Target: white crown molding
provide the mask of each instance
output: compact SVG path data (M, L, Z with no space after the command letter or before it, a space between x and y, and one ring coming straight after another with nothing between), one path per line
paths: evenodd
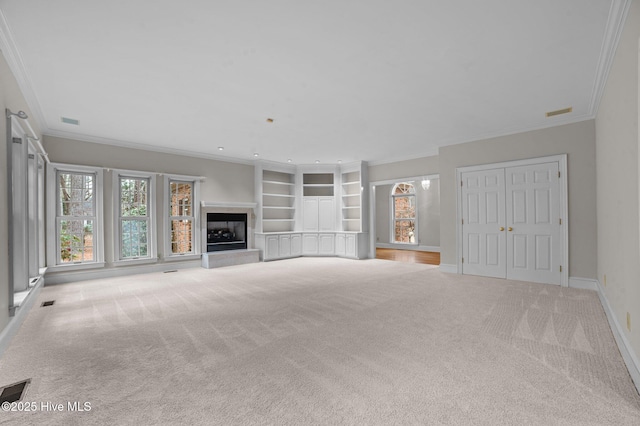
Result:
M52 130L48 130L42 133L46 136L55 137L73 140L81 142L87 142L133 149L176 155L206 159L246 165L254 165L254 160L246 160L233 157L228 157L180 149L155 146L141 143L129 142L106 138L68 132Z
M624 25L632 0L613 0L611 6L606 26L595 78L592 95L589 107L589 112L595 117L598 111L599 106L607 81L608 77L615 55L616 50Z
M30 78L18 49L16 45L10 29L4 14L0 9L0 50L3 54L12 73L17 82L21 92L24 97L36 124L42 133L48 128L42 112L38 98L35 92Z

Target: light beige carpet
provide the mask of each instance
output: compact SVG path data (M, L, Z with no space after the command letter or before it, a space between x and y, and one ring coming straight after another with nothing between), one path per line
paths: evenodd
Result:
M0 386L31 377L25 401L61 403L90 402L90 412L0 413L1 424L125 425L173 424L232 425L273 424L383 424L640 425L640 399L623 364L596 293L544 285L446 274L431 266L376 260L357 261L329 258L304 258L212 270L196 269L46 287L0 362ZM54 307L39 307L44 300L56 300Z

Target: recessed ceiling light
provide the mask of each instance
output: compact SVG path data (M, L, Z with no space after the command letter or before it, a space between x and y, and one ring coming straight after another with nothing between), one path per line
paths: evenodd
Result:
M269 123L273 123L274 121L274 119L272 118L268 118L265 120Z
M320 163L320 160L315 160L315 163L318 164Z
M253 155L254 157L258 157L260 155L258 153L254 153Z
M224 149L224 147L220 146L218 148L219 151L223 151Z
M337 163L340 164L342 163L342 160L338 160Z
M572 107L568 107L568 108L561 109L553 111L548 112L546 113L546 117L550 117L554 116L568 113L572 112Z
M64 123L74 125L79 125L79 120L71 118L65 117L61 117L61 121Z
M288 159L287 162L290 163L292 162L292 159Z

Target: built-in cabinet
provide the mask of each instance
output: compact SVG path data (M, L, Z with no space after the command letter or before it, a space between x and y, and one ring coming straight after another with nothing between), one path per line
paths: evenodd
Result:
M303 199L303 231L307 232L328 231L336 231L335 222L335 198L331 196L324 196L320 197L312 196L305 196Z
M263 251L263 260L272 260L300 256L339 256L355 258L365 258L368 254L368 215L363 210L368 205L364 188L367 184L367 163L360 162L343 165L321 165L293 166L259 161L256 165L256 200L258 204L256 215L256 247Z
M326 233L306 233L256 234L256 246L262 250L263 260L273 260L304 256L334 256L361 259L367 257L368 249L368 235L363 233L336 232Z

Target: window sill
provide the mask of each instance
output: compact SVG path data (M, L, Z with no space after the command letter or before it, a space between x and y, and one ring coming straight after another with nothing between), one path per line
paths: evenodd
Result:
M182 255L173 255L165 257L164 260L165 262L184 261L201 259L201 254L186 254Z
M113 262L114 266L118 267L131 265L146 264L156 263L158 262L158 258L156 257L152 257L154 258L146 258L132 259L120 260Z
M105 262L94 262L90 263L86 263L64 264L49 266L47 266L46 271L49 272L56 272L76 270L96 269L105 267Z

